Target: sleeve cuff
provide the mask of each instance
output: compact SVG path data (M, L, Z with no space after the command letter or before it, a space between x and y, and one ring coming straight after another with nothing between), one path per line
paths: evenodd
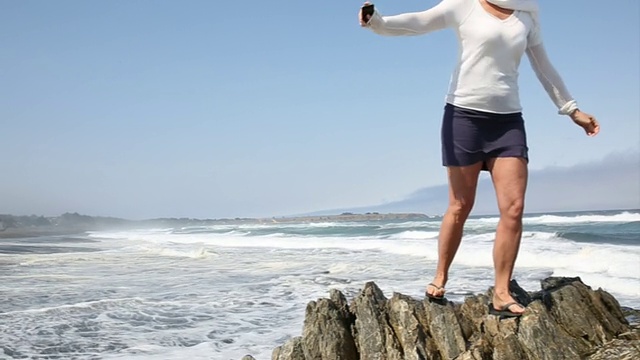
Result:
M379 28L383 25L384 21L378 11L375 9L373 14L367 23L366 26L372 29L375 29Z
M569 115L574 111L578 109L578 106L576 101L575 100L571 100L559 109L558 113L561 115Z

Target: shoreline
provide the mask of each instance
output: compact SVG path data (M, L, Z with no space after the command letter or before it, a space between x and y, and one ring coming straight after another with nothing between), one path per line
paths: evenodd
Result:
M92 231L91 229L69 228L44 227L42 228L8 228L0 231L0 239L17 239L32 238L50 236L71 236L83 233L87 231Z

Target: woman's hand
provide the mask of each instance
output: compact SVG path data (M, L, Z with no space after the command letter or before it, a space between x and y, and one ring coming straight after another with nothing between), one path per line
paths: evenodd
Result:
M366 27L371 17L371 15L366 15L366 19L363 19L363 13L362 8L361 6L358 16L359 22L361 27ZM363 4L363 7L370 4L368 1Z
M600 130L600 126L595 117L589 114L579 111L581 110L576 110L570 115L575 124L583 128L588 136L594 136L598 134Z

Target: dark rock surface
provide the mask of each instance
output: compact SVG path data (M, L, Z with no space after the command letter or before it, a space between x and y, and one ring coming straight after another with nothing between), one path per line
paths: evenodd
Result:
M341 292L332 289L329 298L310 302L307 306L302 336L291 339L285 344L273 350L272 360L401 360L436 360L453 359L457 360L520 359L524 360L601 359L640 359L640 327L638 323L638 310L622 309L615 298L601 289L593 290L578 278L549 278L541 281L541 290L530 293L521 288L513 280L511 285L514 296L527 307L524 315L517 319L504 319L488 314L488 305L491 298L491 289L486 293L468 297L461 305L446 301L432 302L395 293L388 300L374 282L369 282L349 304Z

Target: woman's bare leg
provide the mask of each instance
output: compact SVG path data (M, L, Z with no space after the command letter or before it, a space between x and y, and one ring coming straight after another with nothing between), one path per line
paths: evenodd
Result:
M500 219L497 227L493 253L495 273L495 284L493 300L494 308L498 309L514 300L509 291L509 286L519 249L522 232L522 221L528 172L526 159L521 158L509 157L493 159L488 162L496 194L500 215ZM514 313L523 313L524 309L513 304L507 309Z
M447 167L449 188L449 203L448 208L442 220L439 237L438 246L438 263L435 277L432 283L443 289L439 289L429 285L427 288L427 293L434 296L440 296L444 295L444 286L448 279L448 272L460 244L462 237L464 225L472 209L474 202L479 174L482 168L482 162L473 165L460 167Z

